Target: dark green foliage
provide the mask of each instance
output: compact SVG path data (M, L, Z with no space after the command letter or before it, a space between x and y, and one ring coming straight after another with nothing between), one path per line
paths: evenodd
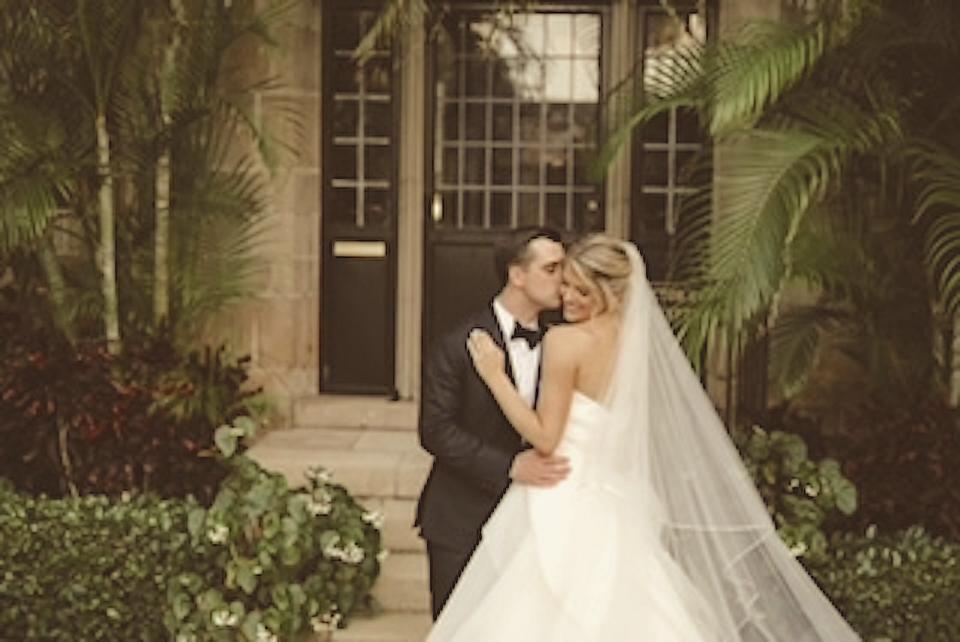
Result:
M266 472L244 457L232 458L233 471L210 510L190 500L161 500L149 495L118 501L99 496L53 500L14 493L9 483L0 483L0 638L20 641L65 642L96 640L115 642L177 640L247 642L274 635L285 641L312 630L329 630L369 603L369 591L379 572L380 535L376 521L340 486L329 482L323 471L315 470L306 489L290 490L280 476Z
M109 356L101 344L72 346L55 331L38 327L31 332L21 326L16 328L17 341L0 345L0 433L5 445L0 456L0 473L22 490L53 495L98 493L116 496L127 490L152 491L166 497L191 495L208 504L227 471L214 455L214 432L218 426L239 416L262 412L264 401L247 383L247 359L230 360L222 349L191 353L181 358L167 340L144 338L117 358Z
M192 549L187 529L187 514L192 505L181 501L139 497L127 502L114 502L103 497L55 500L29 497L0 489L0 635L5 640L35 640L40 641L115 640L152 642L167 638L161 615L165 608L165 588L171 577L187 571L208 573L214 570L204 551Z
M837 607L866 642L955 642L960 636L960 544L927 535L921 528L912 528L905 531L887 535L876 535L873 528L864 536L848 534L834 538L831 544L832 555L826 563L812 566L811 571Z

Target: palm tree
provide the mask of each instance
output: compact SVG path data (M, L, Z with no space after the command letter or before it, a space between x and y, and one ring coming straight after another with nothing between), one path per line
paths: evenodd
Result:
M955 35L960 23L960 7L946 0L928 0L908 6L891 0L822 1L792 24L752 22L732 38L701 47L676 51L631 117L609 140L607 158L628 139L631 128L670 108L694 109L715 144L712 179L683 206L674 276L693 289L695 302L682 317L678 329L689 354L698 355L710 337L718 334L733 340L772 325L775 374L781 393L800 390L827 337L835 351L853 359L867 375L876 374L875 389L889 385L921 392L934 380L934 310L954 319L960 300L960 172L960 115L954 90L944 83L960 61ZM810 302L798 306L783 295L800 289Z
M10 145L0 151L0 257L26 247L46 269L47 284L63 326L92 312L101 318L108 346L119 350L122 325L149 327L169 324L177 338L188 340L202 318L250 290L254 265L252 258L263 210L261 174L250 157L229 146L243 132L268 151L267 140L243 105L251 90L270 84L268 79L245 84L231 79L225 60L233 47L250 39L270 43L269 24L293 4L289 1L270 3L258 13L252 0L221 4L189 0L155 0L148 3L30 2L12 0L0 18L0 125ZM54 236L77 239L73 254L54 253L50 239ZM96 272L87 270L93 256ZM71 263L65 276L61 262Z

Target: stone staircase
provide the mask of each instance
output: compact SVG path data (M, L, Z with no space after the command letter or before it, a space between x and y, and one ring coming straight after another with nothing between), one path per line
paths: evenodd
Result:
M430 625L427 565L424 545L412 527L416 500L429 469L431 457L419 447L416 431L417 409L415 402L394 402L379 398L320 395L299 400L294 405L292 428L266 433L247 453L266 468L284 474L291 484L303 485L306 468L320 464L333 473L334 481L343 484L367 509L380 511L385 517L383 531L385 547L390 550L373 592L383 611L374 617L355 617L348 628L333 633L332 642L422 642ZM323 636L316 641L331 639Z

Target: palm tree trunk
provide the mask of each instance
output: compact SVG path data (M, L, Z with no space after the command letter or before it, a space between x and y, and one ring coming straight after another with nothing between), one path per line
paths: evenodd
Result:
M170 0L174 16L173 28L169 43L164 46L159 80L160 104L160 119L165 131L163 146L156 164L154 283L154 322L158 326L169 317L170 303L169 247L170 237L170 196L172 179L169 128L172 122L171 111L174 97L176 58L180 43L181 27L185 20L182 2L178 0Z
M155 230L153 306L154 310L154 322L158 326L164 322L169 316L169 235L170 221L169 217L171 174L170 148L166 145L156 162Z
M110 164L110 139L106 124L105 114L101 112L97 114L95 123L96 127L98 170L100 181L98 196L99 202L100 244L99 253L102 278L102 290L104 302L104 323L108 352L113 355L120 354L121 348L116 271L115 217L113 179Z
M39 244L38 253L41 265L45 274L49 288L54 317L59 328L71 343L75 343L76 337L70 316L66 306L65 296L66 288L62 268L57 258L49 230Z

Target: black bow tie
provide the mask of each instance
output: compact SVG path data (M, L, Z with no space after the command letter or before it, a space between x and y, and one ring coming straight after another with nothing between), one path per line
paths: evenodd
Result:
M521 338L525 340L531 349L535 348L541 340L543 336L543 331L540 329L529 329L522 326L516 321L513 332L510 338L511 340Z

